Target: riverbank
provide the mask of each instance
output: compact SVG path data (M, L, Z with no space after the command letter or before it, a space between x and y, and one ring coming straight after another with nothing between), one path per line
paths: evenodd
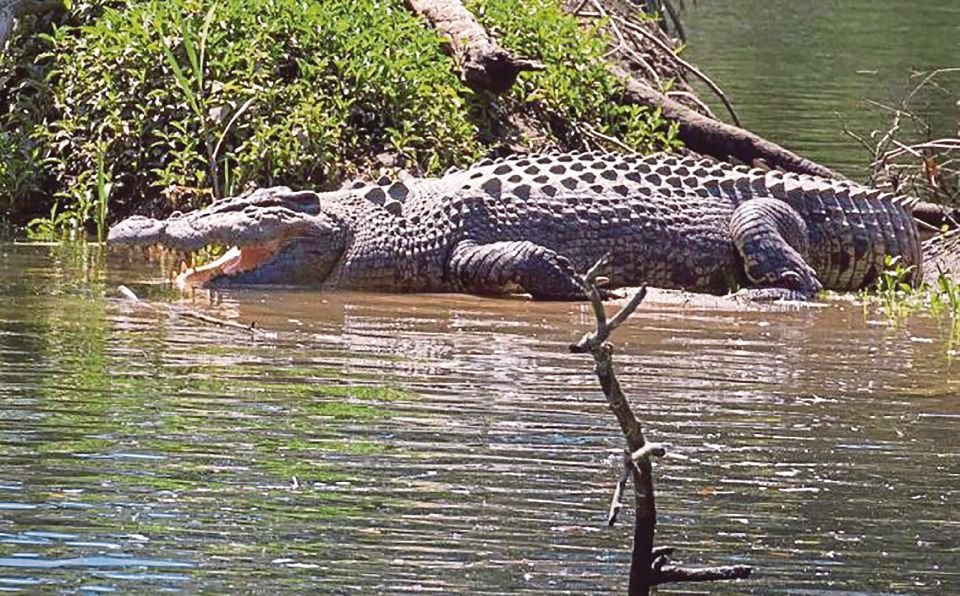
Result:
M354 177L375 178L386 171L431 174L487 156L523 150L587 148L603 142L643 152L677 149L676 129L651 109L613 101L620 87L606 67L607 37L598 27L583 27L555 1L486 0L469 3L485 27L498 31L506 49L543 62L545 69L524 76L507 95L499 96L465 86L437 34L399 1L261 2L226 1L204 6L188 0L161 2L103 2L89 0L70 3L70 9L25 19L0 69L3 99L10 108L0 119L0 214L18 225L40 215L48 221L47 231L88 229L136 211L158 215L193 208L256 184L330 189Z
M0 218L21 226L31 221L34 237L101 236L107 224L135 211L160 216L197 207L250 187L280 184L325 190L355 178L374 179L403 172L426 176L485 157L523 151L593 149L649 152L687 147L717 157L831 176L833 172L746 131L699 115L710 111L684 80L697 70L674 55L675 42L642 14L615 0L577 5L576 15L567 14L561 0L477 0L465 3L473 20L509 53L538 66L495 93L464 82L455 42L427 16L419 17L412 2L221 2L205 7L188 0L165 2L80 0L67 9L24 17L0 66L0 97L10 109L0 116ZM893 133L882 142L851 129L866 144L873 139L869 182L890 190L948 202L957 202L957 172L951 161L955 149L937 147L923 161L894 144L911 140ZM925 219L937 228L943 219L936 213ZM886 158L888 150L901 150L894 163Z

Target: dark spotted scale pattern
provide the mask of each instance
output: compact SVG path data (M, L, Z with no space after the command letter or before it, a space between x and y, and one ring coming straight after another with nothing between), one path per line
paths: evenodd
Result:
M451 275L449 259L459 241L476 245L530 241L565 258L574 270L583 271L605 254L611 254L609 272L612 287L645 283L658 286L716 293L743 286L786 286L809 296L821 287L850 291L873 282L886 254L900 255L906 264L920 266L920 240L909 212L910 202L850 183L725 165L707 160L664 156L645 157L583 153L502 159L437 179L419 181L404 209L404 216L417 219L419 230L440 230L443 246L423 242L420 231L404 238L403 254L424 255L423 262L435 262L434 267L421 270L422 280L398 280L398 286L477 291L476 282L460 284L460 275ZM730 227L732 215L742 205L745 212L753 210L753 200L762 197L779 201L806 226L803 241L787 236L752 235L749 242L735 243ZM745 264L760 262L767 269L749 276ZM759 202L749 221L767 221ZM507 289L517 285L500 279L487 281ZM794 245L803 244L803 255L799 262ZM805 281L798 289L792 283L797 275Z
M643 284L719 294L738 287L784 290L783 296L811 297L820 288L849 291L870 284L882 270L884 255L898 256L918 273L921 260L919 234L910 214L912 202L851 183L726 165L708 160L659 155L647 157L596 153L519 156L486 162L433 179L381 180L377 185L353 186L330 193L315 193L315 202L294 215L300 230L286 239L276 225L262 242L319 243L305 231L325 230L324 252L336 251L337 264L318 284L328 288L399 291L463 291L487 294L520 289L537 297L565 299L579 295L572 277L608 253L610 287ZM191 213L177 221L178 230L193 226L193 246L201 230L220 230L226 226L204 221L225 210L222 204L215 209ZM178 245L166 222L138 222L138 226L168 245ZM122 228L114 238L120 242L145 243ZM248 217L256 217L250 198L242 199ZM250 231L241 234L246 245L256 244ZM305 226L313 218L323 218L323 225ZM286 204L274 195L271 205ZM222 241L226 231L211 235Z

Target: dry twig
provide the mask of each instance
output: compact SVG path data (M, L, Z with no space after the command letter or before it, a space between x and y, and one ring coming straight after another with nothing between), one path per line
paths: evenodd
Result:
M871 159L869 182L886 188L895 193L907 193L945 203L960 203L960 137L936 136L932 127L913 107L918 95L927 88L950 94L938 81L942 76L960 74L960 68L947 68L914 74L917 81L908 93L894 106L870 100L866 102L876 109L891 114L890 125L884 130L873 131L868 139L853 132L843 122L843 133L854 139L870 153ZM944 223L949 224L951 215L947 214ZM936 211L929 204L922 209ZM912 142L903 141L904 136L912 138ZM928 222L936 227L938 222Z
M702 81L720 100L724 105L736 126L742 127L739 117L729 99L719 86L709 77L699 69L676 54L674 50L641 24L636 23L623 17L615 15L611 17L598 0L590 0L596 11L585 11L581 10L575 14L585 17L608 19L611 29L620 41L615 50L620 50L625 47L624 36L620 31L620 25L630 32L640 36L660 50L662 55ZM705 107L701 100L697 99L698 107ZM639 62L646 64L641 58ZM710 115L709 108L705 112Z
M612 357L613 347L608 341L610 334L626 321L646 297L646 287L641 287L613 317L608 319L598 286L601 271L608 261L606 256L592 267L579 281L589 300L596 319L596 328L569 347L573 353L591 353L595 363L595 371L611 411L615 414L626 440L628 449L624 454L624 468L614 491L607 522L612 525L622 507L627 478L632 478L635 495L635 514L634 537L628 593L632 596L648 594L651 587L665 582L699 581L746 578L750 573L752 568L741 566L689 569L668 564L672 548L654 548L656 509L650 457L665 455L665 446L645 441L641 426L620 386L615 374Z

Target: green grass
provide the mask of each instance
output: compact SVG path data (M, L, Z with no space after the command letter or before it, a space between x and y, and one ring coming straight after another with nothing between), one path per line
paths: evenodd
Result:
M898 326L907 318L918 313L925 313L946 323L948 352L952 352L954 348L960 344L960 284L945 273L940 273L934 283L930 284L925 283L915 287L909 282L913 267L904 267L897 257L889 257L885 258L884 269L872 288L860 292L860 298L866 308L875 303L879 306L891 325Z
M32 233L47 238L97 231L100 238L109 222L146 205L156 212L193 208L252 184L328 188L356 175L375 175L383 154L391 155L400 167L428 175L472 162L506 140L490 133L504 120L517 115L536 129L533 138L507 139L531 146L579 147L587 131L614 136L641 151L677 146L674 129L643 107L617 105L618 85L602 65L606 41L597 29L583 29L559 8L559 0L486 0L470 3L480 20L501 36L504 45L547 64L545 72L524 74L510 95L501 99L472 92L463 85L437 34L397 0L74 0L60 22L39 33L27 30L11 42L17 50L0 62L1 99L10 108L0 115L0 216L21 222L33 216Z

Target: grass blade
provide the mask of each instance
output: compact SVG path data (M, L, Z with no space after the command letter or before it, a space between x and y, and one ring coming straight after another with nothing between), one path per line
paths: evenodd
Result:
M182 35L184 47L186 51L192 71L193 76L197 83L197 93L202 94L203 90L203 74L194 43L194 37L188 21L183 18L181 13L180 22L180 27Z
M215 12L218 7L218 2L213 2L205 16L201 30L199 42L200 46L200 53L199 62L201 69L201 78L202 76L202 71L205 67L205 62L206 46L210 29ZM202 77L200 81L202 91Z
M203 115L198 104L194 93L189 82L183 72L173 53L166 44L162 44L165 57L174 74L175 79L178 85L183 91L189 106L202 119Z
M224 140L232 127L239 117L252 105L256 98L256 96L252 96L246 101L241 106L234 114L229 121L221 133L213 152L214 157L218 154Z

